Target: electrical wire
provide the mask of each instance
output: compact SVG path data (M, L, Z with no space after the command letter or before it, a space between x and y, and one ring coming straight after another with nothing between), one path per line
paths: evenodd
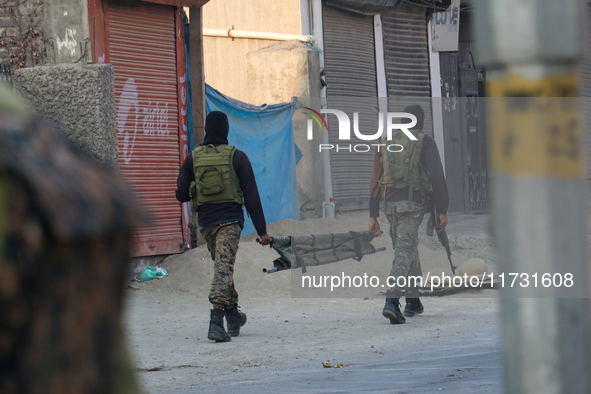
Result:
M431 8L437 11L445 11L448 9L435 5L434 0L430 0L434 2L430 4L429 5L429 0L402 0L403 3L409 4L425 8Z
M403 4L404 3L426 8L434 9L436 11L443 12L447 10L447 8L444 8L435 4L435 0L401 0ZM465 6L460 5L460 10L467 12L474 12L471 10L475 7L472 5L463 5ZM433 3L428 2L430 1Z

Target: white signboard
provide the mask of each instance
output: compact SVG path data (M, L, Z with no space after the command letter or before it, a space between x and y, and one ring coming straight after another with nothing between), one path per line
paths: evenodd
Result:
M437 52L450 51L458 51L459 31L460 7L460 0L452 0L449 8L445 11L438 11L433 13L431 26L432 28L433 51Z

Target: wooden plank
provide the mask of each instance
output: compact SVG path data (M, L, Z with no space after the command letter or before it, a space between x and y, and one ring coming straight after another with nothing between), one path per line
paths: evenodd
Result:
M188 94L186 48L183 18L184 12L183 7L178 7L175 13L176 33L176 57L178 89L178 103L180 112L179 139L180 156L179 169L190 154L190 149L188 129ZM190 224L191 210L189 202L181 203L182 209L182 219L181 219L184 243L189 249L190 241Z
M205 133L205 119L206 115L205 102L204 63L203 57L202 8L190 8L190 26L189 41L191 86L192 100L193 130L193 137L194 147L199 146L203 141Z
M190 71L191 81L192 107L193 129L193 137L194 147L199 146L203 141L205 134L205 119L206 115L205 96L203 44L203 33L202 8L191 8L189 16L190 23L189 32ZM196 245L199 246L206 243L200 231L196 230Z
M103 8L104 2L101 0L88 0L88 9L89 25L91 45L92 59L94 63L102 64L106 63L107 41L105 21L106 22L105 14Z
M206 4L210 0L142 0L145 2L160 4L165 5L195 8L199 8Z

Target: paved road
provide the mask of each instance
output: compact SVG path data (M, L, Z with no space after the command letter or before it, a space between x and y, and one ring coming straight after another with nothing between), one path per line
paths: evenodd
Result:
M490 290L475 294L469 293L443 297L424 297L426 310L423 315L412 318L403 326L392 326L381 316L382 298L375 294L369 298L343 299L290 298L283 295L252 296L246 298L242 305L250 317L242 336L227 344L215 344L205 339L208 321L205 311L210 308L204 296L167 290L157 293L145 291L130 294L127 332L137 361L139 377L145 390L151 394L183 394L236 392L241 394L286 393L503 393L499 317L496 291ZM487 237L487 215L450 215L449 235ZM349 364L344 368L322 368L320 363L328 358L334 363ZM246 288L260 287L254 274L241 284Z
M346 368L324 369L317 365L295 363L277 368L269 367L251 368L230 373L227 377L195 386L158 393L184 394L229 392L252 393L434 393L442 392L461 393L502 393L502 372L498 321L491 321L475 326L470 326L468 330L443 341L437 346L421 349L414 346L401 349L396 353L390 352L378 358L368 358L367 353L361 354L350 353L340 355L339 360L357 360Z

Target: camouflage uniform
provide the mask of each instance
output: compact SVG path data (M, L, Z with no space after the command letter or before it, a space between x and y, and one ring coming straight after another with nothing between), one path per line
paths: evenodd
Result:
M382 208L390 224L390 234L395 255L390 274L391 277L396 278L402 276L407 277L407 286L405 292L406 298L419 298L418 288L414 286L415 280L409 281L408 276L421 276L422 272L417 248L419 241L418 234L418 230L426 211L425 206L412 201L387 202L386 204L382 201ZM402 295L402 289L394 288L388 292L388 297L395 298L400 298Z
M233 222L207 227L199 228L207 244L208 249L214 262L214 276L209 296L209 301L213 304L223 305L225 307L230 307L238 303L238 294L235 288L233 277L236 254L238 250L241 228L237 222Z
M10 98L0 89L0 394L30 393L68 394L81 393L139 393L122 335L121 319L132 227L138 223L140 218L132 200L114 172L93 163L69 148L65 142L41 122L10 107Z

